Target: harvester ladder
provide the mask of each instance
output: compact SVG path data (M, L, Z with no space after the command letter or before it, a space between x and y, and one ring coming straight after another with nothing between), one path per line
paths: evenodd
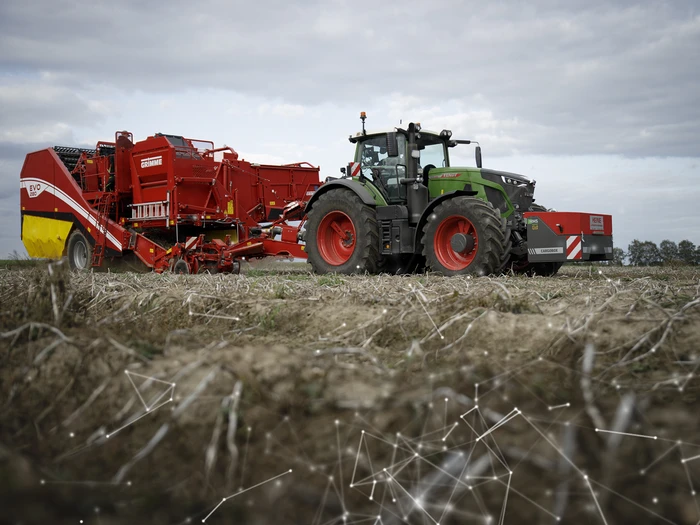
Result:
M109 218L109 213L111 205L113 201L113 195L110 193L104 193L100 198L98 202L97 211L98 215L97 220L97 231L96 240L93 252L92 261L92 267L100 267L104 258L107 239L107 225Z

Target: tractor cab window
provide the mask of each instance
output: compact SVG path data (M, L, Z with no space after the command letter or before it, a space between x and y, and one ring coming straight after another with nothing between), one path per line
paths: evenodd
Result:
M426 136L419 142L420 159L419 163L422 168L430 165L437 168L447 167L447 160L445 149L445 142L436 137Z
M381 135L367 139L361 144L359 154L362 173L368 179L384 194L388 202L396 202L402 200L403 185L399 184L399 179L406 177L406 139L404 135L397 135L399 157L389 157L387 153L386 136Z

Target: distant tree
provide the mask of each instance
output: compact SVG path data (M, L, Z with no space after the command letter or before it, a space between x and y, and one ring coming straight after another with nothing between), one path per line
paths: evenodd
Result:
M698 246L695 251L694 264L696 265L700 265L700 246Z
M678 245L678 256L680 260L687 264L694 264L696 261L696 249L695 244L688 240L682 240Z
M660 243L659 250L661 259L664 264L670 264L678 260L678 247L676 243L672 241L668 240L664 240Z
M621 266L624 264L624 260L627 254L620 248L618 247L614 247L613 250L613 258L611 262L612 265L617 266Z
M656 244L650 241L641 242L635 239L628 247L628 255L631 265L636 266L648 266L660 264L662 259L658 248Z
M628 250L627 254L629 261L630 265L635 266L639 266L641 263L641 244L642 244L639 240L635 239L628 245Z

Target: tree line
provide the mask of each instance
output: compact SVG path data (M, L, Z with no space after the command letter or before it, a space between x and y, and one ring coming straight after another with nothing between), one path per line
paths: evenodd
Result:
M626 252L621 248L617 247L613 248L613 265L622 265L626 263L632 266L680 265L700 265L700 247L688 240L683 240L678 243L668 240L664 240L658 245L650 241L640 241L636 239L629 244Z

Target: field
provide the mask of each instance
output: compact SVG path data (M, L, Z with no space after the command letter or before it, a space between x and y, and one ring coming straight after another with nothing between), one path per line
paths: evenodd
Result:
M126 273L71 274L63 263L0 268L0 522L69 524L302 523L327 524L584 523L695 524L700 522L700 430L699 407L700 274L691 268L565 267L557 277L444 278L436 276L315 276L303 265L277 263L246 266L241 276L211 275L184 276Z

